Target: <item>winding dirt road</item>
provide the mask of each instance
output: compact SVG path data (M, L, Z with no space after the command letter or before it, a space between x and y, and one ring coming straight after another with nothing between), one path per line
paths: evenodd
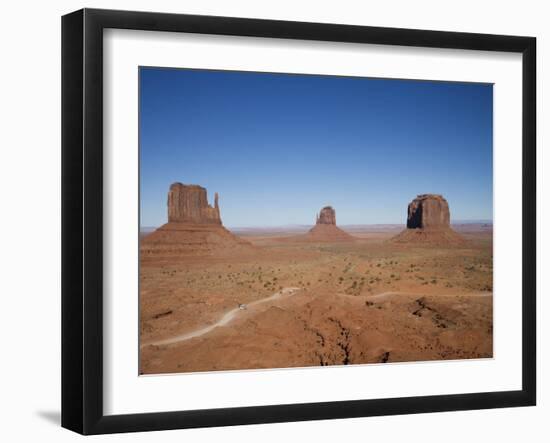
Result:
M227 312L216 322L208 326L183 334L160 340L144 343L140 346L143 347L153 345L157 346L168 345L177 343L205 335L218 327L227 325L238 316L239 313L243 313L254 307L272 300L278 299L294 295L301 288L293 287L288 287L276 292L270 296L250 303L246 305L245 309L238 307ZM428 294L394 291L390 291L364 297L367 300L375 300L380 301L395 296L423 296ZM481 293L459 294L438 294L438 296L454 296L458 295L467 296L487 296L493 294L490 292L479 292Z
M141 347L152 345L157 345L155 346L174 344L207 334L217 327L224 326L231 322L240 313L242 313L249 309L272 300L282 298L282 297L294 295L301 288L293 287L288 287L276 292L270 296L247 304L244 310L238 307L227 312L215 323L205 327L183 334L172 337L167 339L159 340L142 344Z

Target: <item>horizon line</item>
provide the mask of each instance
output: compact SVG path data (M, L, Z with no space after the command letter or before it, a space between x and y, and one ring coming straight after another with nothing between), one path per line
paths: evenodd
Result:
M264 229L269 228L273 229L278 228L305 227L311 227L315 225L315 223L304 223L302 224L298 223L278 225L227 225L221 224L228 229L256 229L260 228ZM388 223L381 222L376 223L353 223L337 224L335 225L340 227L367 226L379 226L383 225L398 226L405 226L407 222L386 222ZM450 224L493 224L493 219L458 219L456 220L451 220ZM140 229L155 229L169 222L165 222L156 226L148 225L140 226Z

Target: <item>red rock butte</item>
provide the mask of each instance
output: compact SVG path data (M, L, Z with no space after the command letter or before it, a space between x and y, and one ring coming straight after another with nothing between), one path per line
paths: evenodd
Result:
M168 194L168 223L184 223L213 224L222 225L219 208L219 196L215 192L214 203L214 208L208 204L206 188L196 185L186 185L179 183L175 183L170 186Z
M301 236L299 240L315 242L347 242L354 241L354 237L344 231L336 226L336 212L330 205L322 208L316 218L316 225L312 228L305 235Z
M448 203L441 195L431 194L423 194L418 196L408 205L407 228L412 229L450 228L450 213Z
M324 224L329 225L336 225L336 214L334 209L330 206L325 206L327 207L322 208L316 219L316 225Z
M167 205L168 213L168 222L141 240L140 251L143 256L169 256L207 254L232 250L236 248L252 248L251 244L228 231L222 224L219 205L219 195L215 194L213 208L208 202L206 189L198 185L187 185L180 183L174 183L169 188Z
M443 196L435 194L420 194L408 205L407 212L407 228L399 234L390 240L397 243L421 243L429 245L460 245L466 242L464 238L450 228L450 212L448 202Z

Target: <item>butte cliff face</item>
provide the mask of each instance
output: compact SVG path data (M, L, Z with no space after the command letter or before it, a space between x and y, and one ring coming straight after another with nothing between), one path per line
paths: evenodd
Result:
M330 206L325 206L327 207L322 208L320 212L317 217L316 222L317 225L321 224L332 225L336 225L336 214L334 209Z
M450 212L448 202L443 196L435 194L421 194L410 202L407 209L407 228L391 240L398 243L423 243L429 245L435 245L462 244L466 241L450 227Z
M296 239L298 240L316 242L331 242L354 241L354 237L342 230L336 226L336 212L330 205L322 208L316 218L316 225L306 234Z
M168 222L141 240L140 252L144 258L150 257L167 256L208 255L223 252L235 251L236 249L252 248L251 244L228 231L222 224L219 205L219 198L217 192L215 195L213 208L208 202L206 189L197 185L187 185L179 183L174 183L169 188L167 204L168 214Z
M429 229L450 228L450 213L448 203L441 195L431 194L423 194L418 196L408 205L407 228L412 229Z
M206 188L196 185L186 185L179 183L175 183L170 186L168 194L168 223L186 223L209 224L222 225L219 211L218 194L215 194L214 207L208 204Z

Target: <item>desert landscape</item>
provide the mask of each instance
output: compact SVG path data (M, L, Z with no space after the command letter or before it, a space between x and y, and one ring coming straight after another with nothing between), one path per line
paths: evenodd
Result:
M338 226L337 207L325 206L316 214L311 214L312 225L227 229L222 222L219 199L216 193L213 206L209 205L206 188L174 182L168 192L168 222L155 229L142 229L140 247L140 374L147 374L403 362L462 359L491 358L493 350L492 223L451 224L449 204L443 196L434 194L411 195L410 204L403 203L403 224Z

